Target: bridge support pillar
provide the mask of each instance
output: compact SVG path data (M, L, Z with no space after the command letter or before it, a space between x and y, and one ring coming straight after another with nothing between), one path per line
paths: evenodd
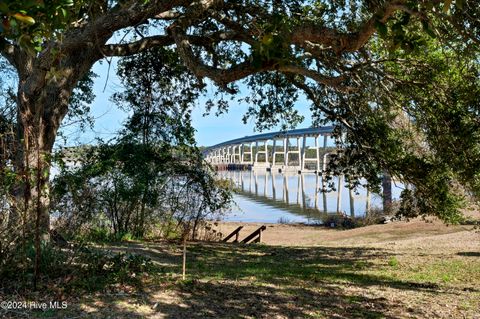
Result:
M300 169L302 172L305 170L305 166L306 148L306 139L307 139L306 135L303 135L302 138L302 145L299 158Z
M276 165L276 138L273 138L273 142L272 155L272 167Z

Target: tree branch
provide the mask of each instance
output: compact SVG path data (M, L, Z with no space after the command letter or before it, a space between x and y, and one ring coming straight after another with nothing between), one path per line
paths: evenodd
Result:
M64 50L71 50L80 49L85 46L96 46L100 49L116 31L141 24L150 19L163 12L167 12L178 6L188 6L194 1L190 0L178 0L174 1L160 0L153 0L146 3L143 1L132 0L128 2L120 4L113 8L109 12L86 24L84 28L75 28L68 33L61 45Z
M315 93L314 92L307 84L297 80L292 76L288 77L288 78L291 83L301 90L304 91L307 96L317 108L323 112L332 119L338 120L340 122L346 127L350 129L352 129L352 127L345 118L342 117L337 114L332 110L329 109L325 107L319 102Z
M155 36L146 37L134 42L122 44L111 44L103 46L101 50L104 56L125 56L138 53L156 46L168 46L176 43L171 35L157 35ZM245 37L233 32L222 32L217 32L207 35L201 36L191 35L185 36L189 42L195 45L207 47L217 42L232 40L235 41L243 41Z
M101 48L101 51L104 56L126 56L135 54L151 48L157 46L166 46L171 45L175 43L172 37L163 35L156 36L146 37L140 40L130 43L120 44L112 44L106 45Z
M375 25L377 21L384 23L398 10L402 10L405 0L395 0L387 2L374 13L373 16L362 25L357 32L349 33L340 32L334 29L307 22L300 25L292 30L290 38L292 43L297 45L304 46L307 41L318 44L331 49L338 54L345 52L351 52L359 50L370 38L376 30Z
M315 71L291 64L289 65L279 65L278 70L282 72L291 73L304 76L309 78L317 82L317 83L329 86L334 87L340 91L345 92L351 92L354 88L345 87L340 84L346 79L346 75L342 75L334 77L328 77L321 74Z

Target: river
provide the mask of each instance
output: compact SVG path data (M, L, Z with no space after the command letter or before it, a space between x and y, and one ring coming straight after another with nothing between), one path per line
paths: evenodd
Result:
M340 197L338 191L326 192L317 191L322 188L322 177L312 173L295 174L291 173L275 173L257 170L249 171L222 171L218 172L220 178L226 178L232 180L237 187L237 192L233 195L234 205L225 213L224 221L276 223L301 223L314 224L321 223L328 214L335 214L341 212L351 216L363 216L367 210L367 205L371 209L380 208L382 204L381 196L377 194L368 194L365 188L360 188L355 191L351 191L344 186L345 182L341 181L342 187L338 187L338 178L336 178L335 184L340 191ZM392 191L393 200L398 199L403 185L393 184Z

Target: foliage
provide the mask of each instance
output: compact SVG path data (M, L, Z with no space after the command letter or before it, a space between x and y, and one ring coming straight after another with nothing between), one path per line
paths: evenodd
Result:
M394 58L377 71L389 75L380 79L370 79L366 73L360 80L365 89L346 96L336 96L334 92L320 98L325 103L329 103L333 107L335 121L340 122L336 132L337 143L342 149L333 157L331 171L335 173L343 172L356 185L362 176L366 177L371 185L378 185L379 172L386 170L409 186L402 196L404 202L401 213L407 216L422 214L434 214L448 222L458 222L461 218L458 208L463 206L467 200L478 198L477 176L479 172L478 153L478 116L479 112L477 95L480 88L478 78L479 67L470 51L459 52L445 47L438 40L425 38L423 50L418 49L415 56L406 51L399 51L392 56L380 42L373 43L372 52L378 51L379 58L388 54Z
M45 242L42 246L42 258L40 266L41 273L48 274L41 282L51 288L71 293L79 290L88 292L102 290L121 284L125 284L140 287L145 276L158 270L153 264L150 258L135 254L127 253L114 253L110 251L103 251L81 246L70 248L62 249ZM34 243L29 243L26 252L28 264L22 263L22 253L17 251L16 256L10 264L0 268L0 274L2 278L2 287L5 291L16 290L29 290L29 279L33 276L34 270L32 261L35 257Z
M89 277L86 278L77 277L75 281L71 283L71 287L88 291L94 291L102 288L108 285L119 283L131 284L137 286L141 284L142 275L150 272L154 270L153 264L150 258L135 254L125 253L116 253L100 251L87 251L80 253L78 258L86 267L80 271Z
M16 1L2 0L0 3L0 36L14 39L24 48L32 52L34 48L40 51L43 38L53 38L57 32L65 29L69 16L77 9L73 1L69 0L49 1ZM5 43L0 40L0 45Z
M218 86L219 99L208 104L226 110L240 91L239 81L244 80L252 94L236 97L257 104L250 109L246 117L255 116L260 130L279 124L287 128L299 122L300 118L293 106L298 97L298 91L303 91L311 101L316 124L327 123L335 125L338 145L343 148L331 162L330 173L345 173L354 187L363 176L372 188L378 187L380 174L385 171L411 185L409 214L434 214L451 223L459 219L458 209L466 199L478 197L478 85L479 6L476 0L449 1L337 1L329 0L261 1L257 0L229 1L18 1L0 0L0 55L14 68L18 78L15 109L15 148L8 148L12 169L17 175L12 190L12 208L9 218L14 221L24 212L26 228L45 235L49 226L48 180L51 154L61 123L68 113L87 117L87 105L92 99L89 72L94 63L106 57L130 57L140 54L137 60L127 58L120 72L127 90L114 98L121 104L126 103L133 115L114 147L102 145L90 154L103 162L110 155L121 165L117 168L112 160L106 160L104 166L91 163L87 172L103 173L114 182L114 192L107 195L121 194L120 199L141 197L144 203L156 203L150 192L163 182L150 184L145 178L158 163L146 162L145 172L132 169L142 163L131 159L141 153L177 161L174 176L191 176L169 188L176 190L186 184L204 199L203 186L208 185L208 178L203 178L198 160L182 166L184 159L177 154L188 152L198 159L199 153L192 145L193 132L189 125L188 106L200 93L207 77ZM133 217L129 206L109 210ZM149 133L163 142L154 147L149 141ZM139 66L139 72L130 73L128 63ZM156 86L164 77L174 85ZM131 202L140 221L143 213L138 214L138 203ZM163 68L162 72L149 77L149 71ZM82 193L92 197L83 183ZM83 89L83 95L74 94L75 88ZM161 99L161 93L174 99ZM106 203L112 204L111 198L104 197ZM149 98L157 101L149 105ZM196 207L204 207L201 200Z
M65 222L70 223L70 231L78 228L87 221L96 222L101 240L105 240L104 225L111 229L118 240L128 233L137 237L144 236L150 225L169 221L173 218L178 222L184 222L191 219L197 222L216 212L229 202L229 194L218 182L214 181L212 174L203 162L201 154L194 144L193 131L190 121L191 108L199 93L193 78L172 49L157 48L120 61L118 72L122 77L125 90L114 94L113 99L120 107L131 113L118 137L108 143L99 142L98 146L73 150L69 160L67 152L59 156L66 158L62 172L54 181L55 206ZM73 168L67 163L81 159L79 167Z

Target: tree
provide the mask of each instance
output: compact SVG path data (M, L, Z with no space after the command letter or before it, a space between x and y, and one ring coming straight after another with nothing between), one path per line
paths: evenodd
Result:
M229 193L213 177L212 171L203 162L202 155L196 147L190 119L190 114L200 90L193 76L183 65L174 50L165 48L152 48L135 56L122 58L118 64L118 72L121 77L124 90L115 93L112 98L118 106L131 114L115 139L106 143L100 141L98 145L80 148L66 149L59 157L62 169L53 181L54 207L66 231L77 233L82 226L88 224L98 226L100 220L107 220L111 231L118 237L127 233L142 238L147 230L153 230L151 226L174 221L180 225L193 223L193 231L198 222L216 213L229 203Z
M376 32L384 36L392 49L407 50L418 45L405 30L409 27L427 34L451 25L461 36L478 41L478 8L474 1L457 1L454 8L449 1L409 1L405 0L344 2L330 1L265 1L253 0L235 1L207 0L87 1L9 2L1 0L0 8L3 26L0 32L0 53L15 68L18 78L18 90L16 95L18 148L15 153L15 171L21 176L13 193L36 224L41 233L46 233L49 227L48 188L50 156L60 124L68 112L72 94L79 81L87 75L94 63L107 57L133 55L153 47L174 47L185 64L201 83L203 78L211 78L224 92L235 93L238 89L233 82L258 74L270 72L305 92L314 102L314 111L323 114L329 120L349 130L349 120L334 107L320 102L316 93L322 92L324 98L340 99L362 91L366 82L378 88L381 82L390 76L383 67L388 59L371 54L372 42L377 39ZM110 43L115 35L122 40ZM270 109L276 112L281 111L282 107ZM15 210L10 218L15 219ZM379 166L386 164L378 161Z

